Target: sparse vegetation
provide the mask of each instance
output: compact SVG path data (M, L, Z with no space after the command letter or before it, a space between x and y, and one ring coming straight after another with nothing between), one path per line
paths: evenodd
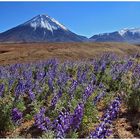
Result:
M5 53L0 53L0 64L9 64L20 63L27 62L25 63L36 61L44 60L53 58L57 58L62 61L64 62L66 60L74 60L89 59L93 59L97 57L100 57L102 54L110 52L110 53L114 53L120 56L135 54L136 52L140 52L140 47L138 46L128 44L124 43L34 43L28 44L24 43L26 44L0 44L0 51L4 52Z

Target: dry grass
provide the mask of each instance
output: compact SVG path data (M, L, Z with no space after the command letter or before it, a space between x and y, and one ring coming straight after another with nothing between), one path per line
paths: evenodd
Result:
M0 64L6 64L13 63L26 62L38 60L43 60L51 58L57 58L63 61L64 60L70 60L87 59L91 59L95 57L99 56L103 53L108 52L114 52L122 56L126 54L132 54L138 52L140 52L140 47L137 46L124 43L32 43L28 44L0 44Z

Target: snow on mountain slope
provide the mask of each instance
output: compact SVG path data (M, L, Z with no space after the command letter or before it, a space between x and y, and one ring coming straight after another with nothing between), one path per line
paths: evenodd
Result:
M121 30L117 32L122 36L129 30L127 29L121 29Z
M39 15L37 16L32 19L28 21L21 25L29 25L35 29L36 31L36 28L40 27L41 28L45 28L51 31L52 33L54 29L55 30L59 29L68 30L65 26L61 24L53 18L52 18L47 15Z
M122 36L129 32L129 33L136 34L140 34L140 28L132 28L128 29L127 28L123 29L117 32Z

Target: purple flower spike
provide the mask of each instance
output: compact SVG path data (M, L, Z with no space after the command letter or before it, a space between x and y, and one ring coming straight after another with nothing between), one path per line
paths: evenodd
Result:
M96 131L91 132L89 136L89 138L99 139L100 138L106 138L112 134L110 133L112 133L110 129L110 125L112 124L113 120L117 118L117 114L119 113L120 105L121 105L121 101L120 97L116 97L114 101L110 104L106 111L103 115L101 119L99 120L103 121L99 124L95 130Z
M24 113L20 112L17 108L15 108L11 111L13 112L11 114L12 120L15 124L19 124L22 118L23 114Z

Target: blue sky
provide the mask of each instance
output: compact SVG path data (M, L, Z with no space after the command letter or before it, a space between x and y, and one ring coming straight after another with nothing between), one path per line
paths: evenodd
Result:
M52 17L59 21L59 22L63 24L72 31L78 34L83 35L89 37L95 34L114 31L117 30L124 28L140 27L140 2L0 2L0 32L2 32L26 21L39 14L47 14Z

